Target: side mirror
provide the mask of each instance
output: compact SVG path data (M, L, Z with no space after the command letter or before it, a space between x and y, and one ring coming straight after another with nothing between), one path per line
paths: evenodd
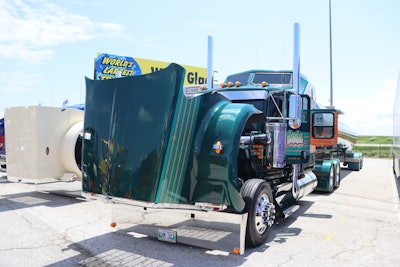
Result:
M288 125L289 123L290 128L294 129L298 129L301 125L301 119L302 103L302 99L300 95L290 95L289 100L289 120Z

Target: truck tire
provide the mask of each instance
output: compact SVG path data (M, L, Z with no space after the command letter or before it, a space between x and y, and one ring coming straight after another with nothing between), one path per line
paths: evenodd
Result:
M348 168L354 171L360 171L362 165L361 162L356 162L358 163L353 164L351 168Z
M362 162L360 161L358 165L358 169L357 167L356 171L360 171L362 167Z
M334 188L335 174L336 173L335 168L333 163L330 168L329 174L328 187L328 192L330 193L332 192Z
M273 204L272 191L268 183L261 179L248 179L241 188L241 194L245 202L245 210L248 214L245 242L248 247L256 247L264 243L267 238L275 216L275 209Z
M340 162L337 162L337 164L335 170L335 188L339 187L340 186L341 178L341 171Z

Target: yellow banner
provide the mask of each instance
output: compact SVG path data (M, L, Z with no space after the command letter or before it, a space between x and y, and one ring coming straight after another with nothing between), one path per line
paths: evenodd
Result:
M95 79L99 80L112 79L119 75L122 77L127 76L133 76L151 73L158 71L166 67L171 63L167 62L144 59L113 55L103 53L99 53L96 59L95 66ZM184 86L199 84L207 84L207 69L203 68L179 64L186 69L186 74L184 82Z

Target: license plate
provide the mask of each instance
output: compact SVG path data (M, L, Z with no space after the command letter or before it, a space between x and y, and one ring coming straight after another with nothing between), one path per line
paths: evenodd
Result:
M177 232L175 231L170 230L166 229L158 229L158 240L174 243L176 243L177 239Z

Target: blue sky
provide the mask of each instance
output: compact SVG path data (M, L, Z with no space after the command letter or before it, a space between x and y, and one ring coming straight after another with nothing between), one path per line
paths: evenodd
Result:
M164 0L142 1L130 0L108 1L104 0L90 1L66 0L51 1L45 0L0 0L0 118L3 114L4 108L13 106L34 105L60 106L66 98L70 104L83 103L85 98L84 76L93 77L93 61L98 52L171 62L202 67L207 65L207 35L214 36L214 68L217 72L216 79L221 83L228 74L254 69L292 69L293 23L298 22L301 28L301 71L317 89L317 101L323 104L329 104L330 91L329 64L329 0L305 0L215 1L207 0L192 2L181 0ZM333 104L345 113L341 119L362 135L392 135L392 113L395 93L400 67L400 0L332 0L333 78Z

